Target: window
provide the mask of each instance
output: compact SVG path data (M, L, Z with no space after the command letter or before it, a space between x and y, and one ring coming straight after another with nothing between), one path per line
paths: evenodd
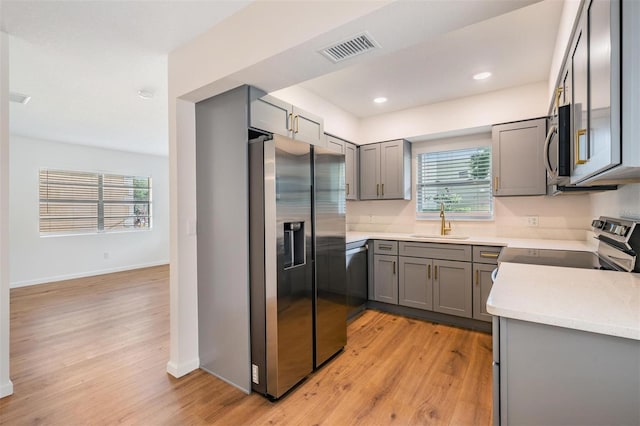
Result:
M143 229L149 229L151 225L151 178L134 176L42 169L39 174L39 213L40 217L39 224L41 234L91 233Z
M491 189L491 147L476 147L465 149L424 153L417 156L417 178L416 209L418 218L429 219L439 215L440 206L443 202L448 216L465 219L491 219L493 214L493 201Z

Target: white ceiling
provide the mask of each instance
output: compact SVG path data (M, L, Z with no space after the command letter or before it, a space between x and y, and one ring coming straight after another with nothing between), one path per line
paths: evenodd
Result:
M167 155L167 53L247 5L248 1L33 1L1 1L1 28L11 34L10 90L33 96L27 105L11 104L11 133L46 139L163 155ZM477 0L451 1L396 1L373 14L305 43L235 77L267 89L284 79L297 82L336 70L330 74L302 83L304 87L358 116L362 117L547 79L562 5L561 0L548 0L535 4L539 0ZM382 45L382 50L333 65L314 51L363 29L368 30ZM495 74L490 80L479 83L469 77L475 72L486 68ZM156 96L150 100L142 100L135 94L141 88L155 90ZM379 94L388 97L389 102L381 106L372 105L371 99Z
M1 1L1 29L10 34L10 91L33 96L27 105L10 103L10 133L31 137L161 155L168 154L167 105L167 54L251 2L244 1ZM153 90L155 94L154 99L144 100L136 96L139 89Z
M355 65L305 82L300 85L359 117L366 117L433 103L541 81L548 79L563 2L555 0L546 0L541 2L453 31L365 63ZM489 79L477 81L472 78L475 73L487 71L493 73ZM383 104L376 104L371 101L378 96L388 97L388 101Z

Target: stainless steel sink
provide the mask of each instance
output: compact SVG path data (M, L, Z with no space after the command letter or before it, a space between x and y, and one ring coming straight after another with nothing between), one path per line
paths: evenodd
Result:
M429 234L413 234L412 237L416 238L433 239L454 240L465 240L469 238L469 236L453 235L449 235Z

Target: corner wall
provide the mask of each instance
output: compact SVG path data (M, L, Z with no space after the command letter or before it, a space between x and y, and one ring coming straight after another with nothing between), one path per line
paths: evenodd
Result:
M10 279L11 287L17 287L169 263L169 195L168 158L28 138L11 135L10 140L11 168L10 173L10 262L11 266ZM132 174L152 177L152 230L40 237L39 232L39 213L38 173L41 168L69 170L110 172L120 174Z
M9 226L9 46L8 35L0 31L0 398L13 394L13 387L9 373L9 362L10 350L9 346L10 320L9 311L10 307L9 282Z
M362 143L369 143L402 138L412 138L419 139L421 136L460 131L464 129L470 129L490 126L494 124L546 116L547 105L547 82L545 81L447 101L427 105L363 119L360 126Z

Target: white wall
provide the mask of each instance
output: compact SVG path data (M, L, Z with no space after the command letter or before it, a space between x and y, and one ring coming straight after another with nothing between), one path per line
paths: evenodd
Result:
M258 63L383 6L389 0L350 2L306 2L303 7L291 7L291 3L256 1L194 40L170 53L168 63L169 80L168 85L169 128L171 243L170 314L171 342L167 371L175 377L179 377L197 368L198 353L197 314L197 259L196 238L189 231L196 221L195 177L195 103L238 86L244 82L236 81L229 77ZM229 44L220 40L233 40L234 48L229 50Z
M547 105L546 82L531 84L453 100L427 105L387 114L372 117L361 120L361 139L363 143L367 143L402 138L412 138L430 134L441 133L486 126L494 124L538 117L546 115Z
M628 184L621 186L618 190L596 193L591 194L591 215L595 218L599 216L624 217L632 218L636 220L640 220L640 182L633 184Z
M452 234L476 236L493 236L552 239L585 239L591 220L591 205L589 196L585 194L578 195L550 197L546 196L524 197L494 197L494 219L490 221L470 221L452 220ZM491 145L491 133L486 133L476 134L429 141L412 144L412 200L360 201L347 201L347 224L349 230L371 232L390 232L438 234L440 225L439 218L435 220L416 220L415 188L417 155L428 150L460 149L472 146ZM538 216L539 227L526 227L526 216Z
M9 280L9 163L9 46L8 35L0 31L0 398L13 394L13 386L9 376L9 356L10 352L9 343L10 322L9 307Z
M10 141L11 168L10 173L10 281L12 287L35 284L168 263L169 257L169 199L168 158L26 138L12 135ZM92 234L41 237L39 233L38 194L38 173L40 168L106 172L147 176L152 177L152 229L148 231L135 231Z

